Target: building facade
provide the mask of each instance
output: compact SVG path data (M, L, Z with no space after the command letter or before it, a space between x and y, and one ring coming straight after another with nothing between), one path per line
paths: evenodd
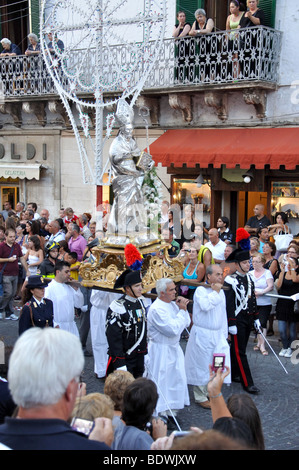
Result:
M202 204L204 220L207 226L215 226L218 217L222 215L229 217L232 229L242 226L253 213L253 207L259 201L265 205L267 215L274 216L276 211L288 212L292 233L299 233L299 147L298 142L299 102L298 55L295 48L297 33L296 26L299 15L299 4L294 0L260 1L259 6L265 11L267 26L240 32L232 50L228 47L228 34L224 31L226 19L229 13L229 3L215 0L204 0L177 2L169 0L167 4L168 19L160 59L148 79L135 105L135 136L140 149L150 148L163 184L164 196L170 203L183 205L190 201ZM1 207L6 200L37 201L39 208L47 207L54 218L61 207L71 206L77 212L89 211L95 216L101 199L112 201L110 188L83 184L81 165L77 145L69 118L44 67L40 64L38 74L32 76L33 64L31 59L21 56L17 58L1 59L2 85L2 97L0 105L0 173ZM215 30L203 38L188 38L183 41L175 41L172 36L177 10L184 10L190 24L194 21L194 13L197 8L205 8L208 17L214 20ZM32 15L21 45L24 54L27 33L37 25ZM12 22L2 22L2 37L13 33ZM104 165L108 158L109 146L117 131L115 127L104 148ZM38 2L30 2L31 14L37 18ZM144 108L149 110L147 131L141 112ZM233 71L237 64L241 71L236 78ZM94 116L90 112L89 119L94 123Z

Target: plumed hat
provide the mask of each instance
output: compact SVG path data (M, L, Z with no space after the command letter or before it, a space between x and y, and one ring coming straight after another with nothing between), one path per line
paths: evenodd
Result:
M238 228L236 232L236 242L239 243L239 247L243 250L250 250L250 234L243 228Z
M119 276L114 285L115 290L116 289L128 286L131 286L139 283L142 282L140 271L132 271L131 269L127 269Z
M135 245L134 245L130 243L125 246L124 252L126 260L127 266L131 269L135 271L136 270L140 270L143 263L143 257Z

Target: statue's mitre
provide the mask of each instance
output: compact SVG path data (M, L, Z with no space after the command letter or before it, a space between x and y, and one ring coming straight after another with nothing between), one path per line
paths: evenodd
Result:
M119 122L121 125L132 124L133 122L134 117L134 113L132 109L128 103L123 99L120 99L118 103L116 113L116 117Z

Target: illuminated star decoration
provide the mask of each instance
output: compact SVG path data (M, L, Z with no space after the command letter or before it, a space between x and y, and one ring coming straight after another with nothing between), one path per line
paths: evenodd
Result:
M104 121L103 110L118 103L120 98L129 99L131 108L133 107L159 57L165 33L166 21L166 0L145 0L141 2L126 0L86 0L83 4L76 0L58 0L50 2L41 0L40 17L40 32L41 50L45 63L70 120L78 146L84 183L102 185L104 172L103 163L103 135ZM48 48L47 33L64 42L64 50L60 49L53 39L54 55ZM93 141L89 129L91 120L87 120L85 114L87 108L95 112ZM79 111L79 124L83 130L83 139L70 103L74 103ZM84 137L89 139L94 161L92 165L87 152Z

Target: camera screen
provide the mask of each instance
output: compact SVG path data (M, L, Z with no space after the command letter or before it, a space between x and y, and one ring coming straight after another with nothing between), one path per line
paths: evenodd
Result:
M71 423L71 427L78 432L86 434L88 436L93 428L95 422L79 418L74 418Z
M214 359L214 367L217 368L223 368L224 361L224 357L222 356L215 356Z

